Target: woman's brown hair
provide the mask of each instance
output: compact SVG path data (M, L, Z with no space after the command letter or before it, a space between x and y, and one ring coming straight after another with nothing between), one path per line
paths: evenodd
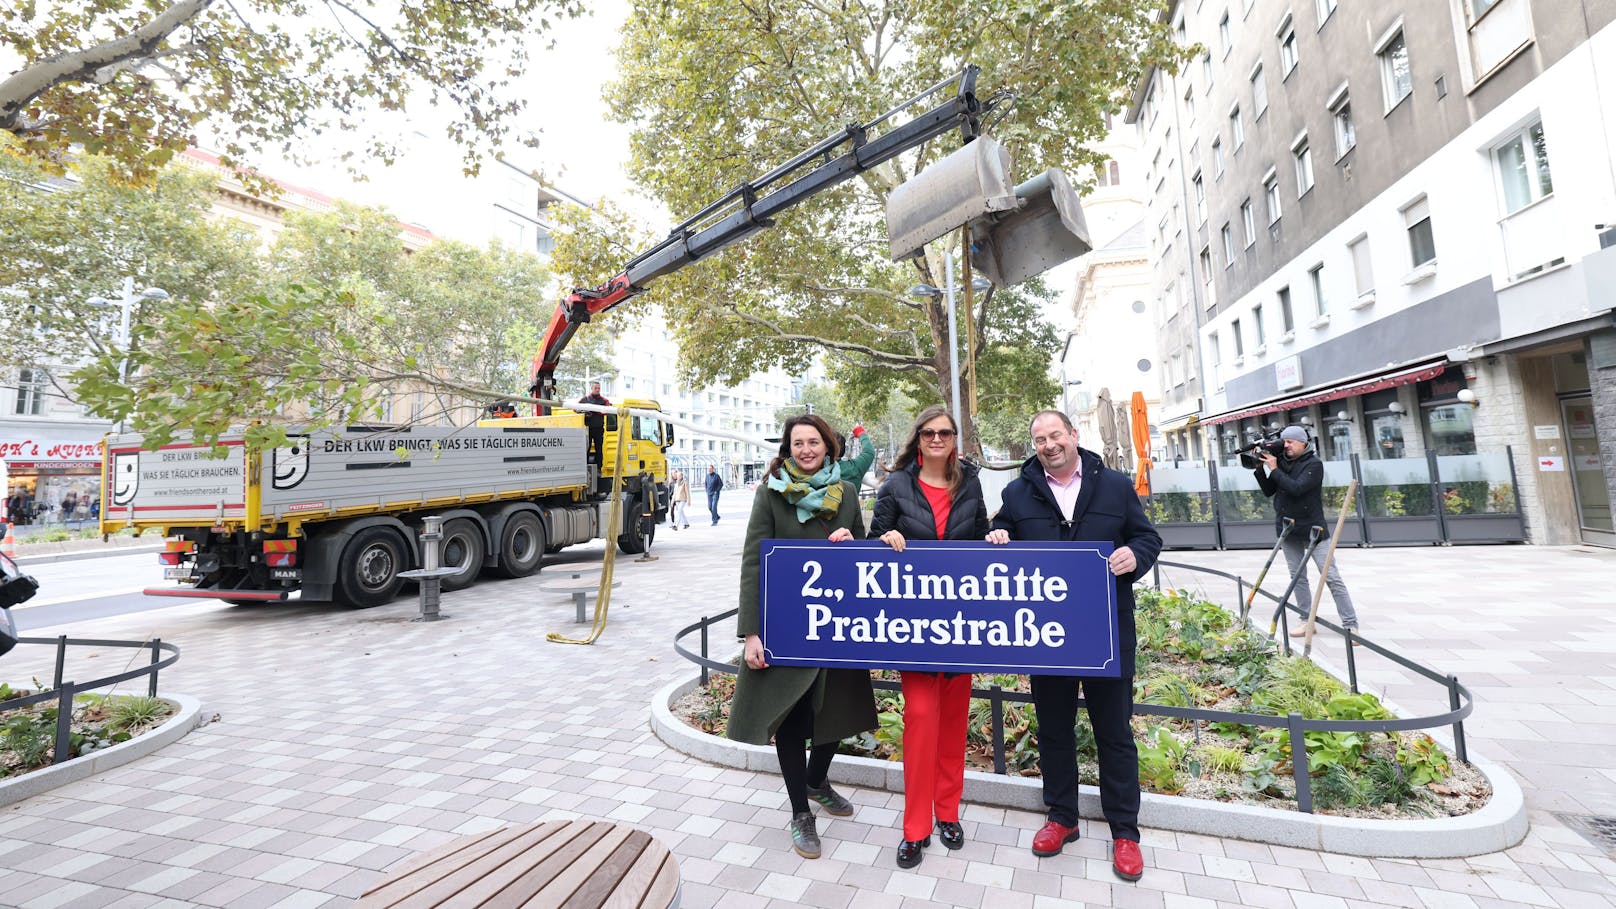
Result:
M802 414L788 419L783 426L779 450L776 457L770 462L765 477L775 476L786 460L790 459L790 448L792 432L799 425L808 425L813 427L824 441L826 448L826 460L833 463L841 459L841 452L837 442L836 434L824 419L814 414Z
M906 470L910 464L917 463L920 456L920 431L928 423L940 416L946 417L957 436L958 427L948 409L942 405L933 405L924 409L917 415L910 434L892 467L893 471ZM952 491L958 488L963 476L957 455L957 448L953 448L945 468L948 489Z

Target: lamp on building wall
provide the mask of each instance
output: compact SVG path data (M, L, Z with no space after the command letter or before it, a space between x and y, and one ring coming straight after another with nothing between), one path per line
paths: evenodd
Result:
M1387 410L1393 414L1401 415L1405 409L1403 405L1398 401L1394 400L1388 404Z
M1468 404L1474 407L1479 407L1480 403L1473 390L1466 388L1458 391L1456 397L1459 402L1464 404Z
M1300 424L1304 426L1313 426L1313 421L1309 415L1303 415L1300 419Z
M1335 419L1340 422L1350 422L1352 418L1348 411L1343 409L1336 412Z

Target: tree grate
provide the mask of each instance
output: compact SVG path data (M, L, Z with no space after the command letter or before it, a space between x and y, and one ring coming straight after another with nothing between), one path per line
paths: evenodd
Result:
M1605 850L1607 854L1616 857L1616 817L1554 813L1557 818L1595 845Z

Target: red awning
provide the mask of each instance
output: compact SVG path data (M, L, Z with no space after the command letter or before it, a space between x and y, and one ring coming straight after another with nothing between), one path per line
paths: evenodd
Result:
M1208 426L1319 404L1431 379L1441 374L1448 365L1446 359L1433 363L1426 363L1356 380L1336 387L1308 392L1295 396L1213 416L1201 421L1201 425Z

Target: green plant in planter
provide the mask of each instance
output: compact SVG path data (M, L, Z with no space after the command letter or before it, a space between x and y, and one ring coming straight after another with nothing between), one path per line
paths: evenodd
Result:
M1237 773L1242 771L1245 759L1245 753L1242 749L1228 746L1213 744L1208 744L1201 747L1201 751L1205 767L1212 772Z
M116 731L137 731L153 725L167 713L167 705L159 698L143 696L130 696L112 699L107 708L109 725Z
M878 726L874 733L875 740L879 744L891 750L891 760L901 760L903 751L904 718L900 708L899 710L887 710L878 714Z
M1253 755L1245 767L1242 785L1247 791L1272 795L1278 795L1279 769L1284 762L1269 753L1259 753Z
M1406 498L1404 493L1396 487L1388 487L1382 495L1383 514L1388 517L1403 516L1407 514Z
M1313 796L1317 806L1325 808L1356 808L1371 803L1375 797L1375 788L1371 782L1353 773L1346 766L1332 765L1326 769L1319 779L1312 781Z
M1367 692L1355 694L1345 693L1334 696L1325 705L1325 714L1329 719L1342 720L1373 720L1392 719L1394 715L1384 707L1376 696Z
M1422 786L1446 779L1450 770L1450 763L1446 754L1430 735L1416 734L1400 741L1396 753L1396 761L1407 774L1411 785Z
M1367 759L1363 777L1368 780L1373 788L1371 803L1404 805L1418 797L1419 791L1410 780L1408 775L1395 759L1381 754L1371 754Z
M1164 726L1152 726L1147 730L1144 742L1138 744L1138 773L1140 783L1161 792L1174 793L1183 789L1177 775L1181 762L1189 747Z
M1356 732L1336 732L1316 730L1304 732L1304 737L1308 753L1308 772L1315 775L1333 768L1352 768L1360 761L1365 743L1362 736Z
M1513 485L1509 483L1498 483L1491 486L1488 493L1488 511L1492 513L1514 513L1517 509L1517 502Z

